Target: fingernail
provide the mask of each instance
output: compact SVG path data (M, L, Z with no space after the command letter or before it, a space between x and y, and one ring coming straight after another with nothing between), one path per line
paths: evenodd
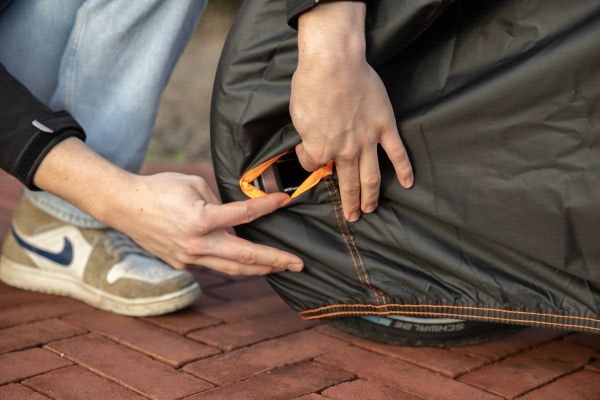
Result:
M288 270L296 272L300 272L303 268L303 264L299 263L295 263L293 264L289 264L287 267Z
M411 176L406 178L402 180L402 186L405 188L409 188L413 186L414 180L413 176L411 174Z
M290 202L291 198L290 196L286 194L286 197L280 202L280 206L282 206L282 207L286 205Z
M367 205L364 210L365 213L371 213L376 209L377 205L376 203L372 203L372 204Z
M360 212L356 211L352 213L347 217L347 220L350 222L356 222L358 220L360 216Z

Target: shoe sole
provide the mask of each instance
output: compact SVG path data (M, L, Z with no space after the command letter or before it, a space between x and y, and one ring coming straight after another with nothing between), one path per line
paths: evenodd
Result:
M193 303L202 292L197 282L175 292L159 296L131 299L118 296L97 289L68 274L62 274L39 269L18 263L3 256L0 259L0 279L8 285L22 289L56 295L67 296L84 302L94 307L104 310L123 315L140 317L145 316L160 315L181 309Z

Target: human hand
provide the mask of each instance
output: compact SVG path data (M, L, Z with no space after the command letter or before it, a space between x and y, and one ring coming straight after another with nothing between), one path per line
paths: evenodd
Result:
M392 162L399 182L404 188L410 188L414 180L410 161L399 135L392 107L381 79L366 61L364 31L365 5L357 2L334 2L322 4L300 16L298 34L299 62L292 80L290 112L294 126L302 138L302 143L295 148L300 164L309 171L315 170L330 160L334 160L339 181L342 204L345 218L353 223L359 219L361 211L367 213L373 212L377 207L381 180L376 147L380 144Z
M156 255L174 267L181 268L187 265L202 265L231 275L260 275L287 270L300 271L303 266L302 260L296 256L279 250L247 241L227 232L227 228L250 222L279 208L289 200L288 196L282 193L271 194L262 198L226 204L222 204L203 178L175 173L162 173L150 176L135 176L129 194L120 195L120 206L107 223L122 231L151 253Z

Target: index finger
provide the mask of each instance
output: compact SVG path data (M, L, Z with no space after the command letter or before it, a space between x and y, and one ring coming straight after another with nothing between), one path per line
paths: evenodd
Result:
M414 182L413 170L408 155L396 128L392 130L388 131L381 137L381 144L388 157L392 163L398 179L401 185L405 188L411 188Z
M223 204L206 204L206 218L210 219L208 224L214 230L219 229L223 229L247 223L273 212L285 205L289 200L289 196L284 193L273 193L260 198Z

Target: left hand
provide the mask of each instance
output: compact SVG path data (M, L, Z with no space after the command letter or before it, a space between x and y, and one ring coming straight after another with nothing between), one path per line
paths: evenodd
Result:
M291 119L303 142L295 148L300 164L308 171L314 170L334 159L339 180L341 198L345 218L353 223L358 220L361 212L370 213L376 209L379 197L380 177L377 148L380 144L392 162L400 184L406 188L412 187L414 179L410 162L397 128L394 113L384 85L377 74L366 61L364 33L364 4L357 2L335 2L321 4L300 17L298 38L299 62L292 80L290 107Z

